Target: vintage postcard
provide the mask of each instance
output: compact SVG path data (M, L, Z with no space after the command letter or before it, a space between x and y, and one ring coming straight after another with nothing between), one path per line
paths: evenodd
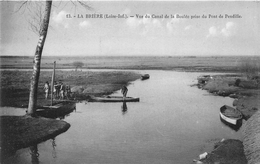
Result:
M28 163L89 164L95 163L102 164L160 164L218 163L253 164L259 162L260 142L260 112L259 89L260 83L260 3L256 1L138 1L87 1L83 0L49 1L31 1L0 1L1 11L0 83L1 163L12 164Z

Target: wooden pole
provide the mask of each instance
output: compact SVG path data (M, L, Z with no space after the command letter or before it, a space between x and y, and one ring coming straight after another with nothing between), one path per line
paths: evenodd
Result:
M54 85L55 75L55 71L56 61L54 61L53 72L52 76L51 89L51 106L53 106L53 95Z

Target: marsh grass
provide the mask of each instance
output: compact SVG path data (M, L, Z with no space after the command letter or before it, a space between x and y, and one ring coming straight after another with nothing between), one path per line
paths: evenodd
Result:
M231 78L216 77L211 80L209 81L208 82L203 88L207 90L211 93L216 92L227 95L232 94L238 91L239 88L235 86L234 87L235 81L235 79L230 77Z
M253 58L243 58L240 63L239 68L242 74L248 78L248 79L252 79L254 77L259 75L260 69L260 59L256 57L251 57Z
M141 75L137 73L125 71L106 71L102 72L80 71L56 71L55 76L56 81L62 81L66 85L70 85L75 97L83 99L90 95L97 95L110 94L119 89L124 85L128 85L130 82L140 78ZM1 75L1 91L0 89L1 97L0 106L10 106L19 107L26 106L28 103L29 94L30 80L32 73L31 71L0 71ZM45 103L43 86L46 81L51 82L52 71L41 71L40 76L38 87L38 100L37 104Z

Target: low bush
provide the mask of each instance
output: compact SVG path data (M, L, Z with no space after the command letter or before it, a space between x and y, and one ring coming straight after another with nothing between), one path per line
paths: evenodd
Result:
M250 58L243 58L240 63L239 68L242 74L243 74L249 79L251 79L259 74L260 68L260 58L254 57Z

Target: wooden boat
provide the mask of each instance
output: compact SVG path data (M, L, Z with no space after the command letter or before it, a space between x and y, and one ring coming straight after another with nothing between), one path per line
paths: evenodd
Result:
M213 78L212 76L208 75L202 75L198 77L197 76L198 83L199 83L203 84L208 82L209 80Z
M149 74L145 74L141 76L141 80L145 80L150 78L150 75Z
M53 71L51 87L51 102L50 106L41 106L36 109L37 116L38 115L43 117L54 118L55 118L69 114L71 112L76 109L76 102L67 100L63 101L62 101L57 102L59 103L53 104L53 92L55 76L55 68L56 62L54 61Z
M38 116L40 116L50 118L56 118L64 116L70 113L76 109L76 102L67 100L66 101L62 101L55 104L51 106L42 106L37 108L36 112Z
M242 120L242 114L236 109L226 105L225 105L221 107L220 110L220 117L225 121L234 125L238 125L236 124L240 121L238 120Z
M131 97L126 97L125 99L121 96L110 96L96 97L92 96L89 101L90 102L139 102L140 99L139 98Z

